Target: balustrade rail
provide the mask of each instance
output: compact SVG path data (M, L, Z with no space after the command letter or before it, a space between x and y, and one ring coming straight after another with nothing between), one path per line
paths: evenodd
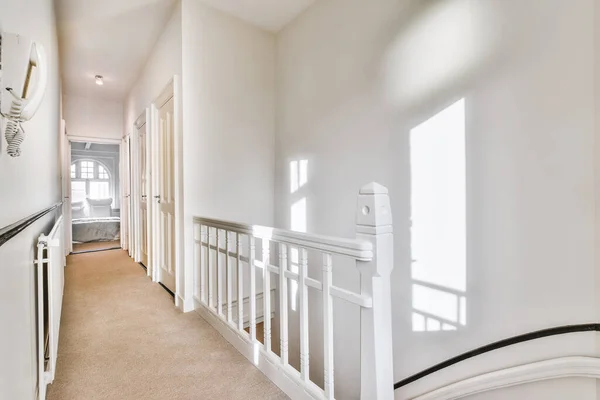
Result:
M360 189L356 217L356 239L339 238L197 217L194 218L194 256L196 291L194 295L198 311L233 344L292 398L334 399L334 316L333 299L337 298L358 305L361 311L360 331L361 335L361 399L393 399L390 283L389 278L393 266L392 221L387 190L380 185L372 183ZM322 300L323 389L310 380L309 314L309 287L317 291ZM289 364L289 344L288 305L290 284L297 290L299 323L300 360L299 371ZM333 256L343 256L355 262L361 277L361 287L358 293L333 285ZM273 292L278 297L279 345L274 353L272 346ZM309 253L320 255L321 279L308 277ZM263 342L257 340L257 325L263 323ZM247 306L244 300L245 291L249 292Z

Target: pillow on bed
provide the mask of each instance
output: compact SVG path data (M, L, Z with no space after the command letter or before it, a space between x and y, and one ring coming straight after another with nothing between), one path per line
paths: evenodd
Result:
M113 198L101 199L89 199L88 197L87 201L90 209L89 216L94 218L101 217L111 217L111 205L113 201Z
M79 201L81 202L73 202L72 205L72 218L75 219L80 218L84 218L87 216L86 213L86 205L84 201Z

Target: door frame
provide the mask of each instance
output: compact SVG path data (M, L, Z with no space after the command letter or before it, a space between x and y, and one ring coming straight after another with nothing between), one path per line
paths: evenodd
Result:
M120 177L121 215L122 221L127 221L126 224L121 223L121 247L125 250L129 252L131 239L130 228L131 223L130 218L130 198L131 194L130 185L131 180L130 163L130 152L129 148L130 134L128 133L122 137L121 147L120 164L119 166Z
M66 123L61 124L61 129L64 129L66 141L65 150L65 156L63 159L63 182L65 178L69 182L63 186L68 192L63 194L63 201L67 200L63 205L63 213L65 210L65 204L68 202L66 213L65 226L67 237L66 243L69 253L73 252L72 229L71 206L71 174L70 170L71 162L71 143L74 142L83 143L90 142L100 144L115 144L119 146L119 166L121 166L123 153L122 152L122 138L117 139L109 138L101 138L73 135L69 135L66 129ZM128 220L120 212L120 227L122 235L123 226L127 224ZM122 175L120 171L120 176L115 178L119 180L120 192L123 185ZM122 207L123 203L122 201L119 207Z
M183 229L183 161L182 112L181 79L179 75L174 75L151 104L150 114L151 118L152 171L159 171L158 137L159 133L158 125L159 117L159 109L173 97L174 103L174 131L174 179L175 201L174 229L175 243L175 306L186 312L194 310L193 295L186 296L188 301L184 300L183 288L185 284L183 261L184 240ZM158 281L159 266L157 265L159 258L159 252L160 224L158 224L159 212L158 201L155 196L159 195L158 190L158 181L159 173L153 173L151 185L152 200L153 240L154 245L153 280Z
M152 212L151 207L150 195L152 192L152 183L151 181L153 164L149 162L152 151L150 147L152 127L153 125L149 106L140 115L134 123L134 140L132 143L132 150L135 155L133 162L134 176L133 190L134 190L132 205L133 209L135 237L134 244L134 259L137 263L142 261L141 252L141 220L140 209L141 205L140 198L141 194L140 169L141 158L139 153L140 143L140 139L139 130L146 124L146 179L147 211L147 230L146 234L149 239L147 244L148 248L148 265L146 265L147 275L153 277L154 266L152 261L154 244L151 240L153 234L151 216Z
M69 254L73 251L72 236L72 219L71 196L71 174L70 170L71 162L71 143L67 135L66 124L65 120L61 119L60 129L61 139L61 172L63 207L63 220L64 222L63 229L65 229L64 236L66 244L65 249L65 255Z

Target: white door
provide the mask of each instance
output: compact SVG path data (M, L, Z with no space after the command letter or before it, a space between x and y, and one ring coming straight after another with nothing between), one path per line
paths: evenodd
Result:
M174 293L176 292L176 259L175 236L175 182L174 175L175 169L174 154L175 148L174 141L175 137L174 122L174 98L172 97L161 106L158 112L158 189L157 199L159 215L158 231L159 235L159 258L159 281L166 287Z
M148 216L148 173L147 150L147 125L145 124L138 129L139 139L139 175L140 188L139 193L140 197L139 201L140 211L139 209L140 221L139 231L140 233L140 245L141 261L144 266L148 267L149 241Z

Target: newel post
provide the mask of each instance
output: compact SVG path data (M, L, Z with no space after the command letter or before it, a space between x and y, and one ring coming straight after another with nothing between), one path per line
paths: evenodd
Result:
M361 399L391 400L394 396L393 385L392 325L391 316L391 294L390 275L394 265L393 250L393 231L389 197L387 188L379 184L373 182L362 187L359 191L356 214L356 226L357 238L371 242L373 246L373 259L369 261L358 261L357 266L361 276L361 295L372 298L372 308L361 308Z

